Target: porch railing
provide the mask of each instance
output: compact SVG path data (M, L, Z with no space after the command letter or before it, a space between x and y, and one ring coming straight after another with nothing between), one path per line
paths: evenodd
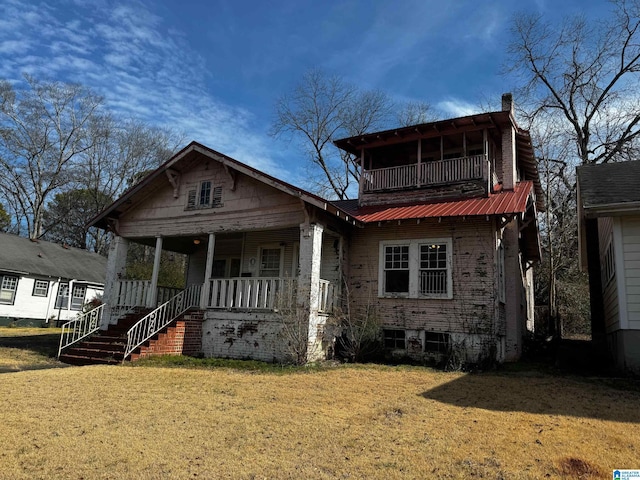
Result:
M363 190L367 192L428 186L462 181L484 179L489 169L487 155L481 154L479 155L425 162L420 164L413 164L369 170L363 173Z
M209 295L207 303L208 308L228 309L232 308L251 309L261 309L272 310L277 307L278 298L289 294L295 287L295 279L280 277L238 277L234 278L211 279Z
M127 344L124 355L123 362L137 348L147 340L155 335L188 309L194 307L199 307L202 285L193 285L179 293L142 318L127 331Z
M116 301L116 305L129 307L136 306L148 306L151 296L151 281L147 280L123 280L118 282L118 296ZM157 297L156 306L164 303L179 293L180 289L169 287L157 286Z
M74 319L63 324L62 329L58 353L59 358L62 350L78 342L94 333L99 329L102 316L105 304L102 304L97 307L85 313L80 314Z

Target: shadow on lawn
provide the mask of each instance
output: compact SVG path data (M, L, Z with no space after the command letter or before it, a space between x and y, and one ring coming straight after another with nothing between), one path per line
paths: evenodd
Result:
M640 423L640 391L637 384L632 380L611 381L615 379L569 377L548 375L542 373L520 372L511 374L490 373L466 375L422 393L423 398L461 407L476 408L504 412L525 412L535 414L572 416L631 423Z
M59 368L69 366L56 360L60 338L60 334L54 334L11 336L0 337L0 348L10 348L22 350L29 352L42 357L34 362L19 362L19 366L15 367L9 366L0 366L0 373L8 373L27 370L35 370L53 368Z

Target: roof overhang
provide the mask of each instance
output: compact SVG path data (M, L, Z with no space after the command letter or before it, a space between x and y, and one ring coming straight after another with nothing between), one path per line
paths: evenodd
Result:
M347 212L342 210L323 198L267 174L196 142L191 143L154 171L150 173L137 184L126 191L115 201L99 214L90 220L87 225L105 229L110 229L110 220L116 219L129 208L135 198L142 195L145 190L158 179L164 176L171 170L180 171L180 164L195 155L200 155L219 162L225 167L245 175L297 198L304 202L330 214L345 222L358 226L362 226L361 222L354 218Z
M582 205L582 211L585 218L612 217L616 216L637 215L640 210L640 202L619 202L621 203L616 203L592 205Z

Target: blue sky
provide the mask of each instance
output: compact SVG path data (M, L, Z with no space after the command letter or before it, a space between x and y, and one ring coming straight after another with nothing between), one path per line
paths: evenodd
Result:
M174 128L184 134L185 142L195 140L295 184L304 177L303 154L297 144L268 136L276 98L292 88L306 70L319 67L365 89L382 89L398 102L417 100L428 102L447 116L470 114L479 103L499 99L500 94L514 88L512 80L500 73L505 60L511 16L518 11L535 11L553 19L579 12L595 17L608 9L607 2L587 0L410 0L284 1L202 0L162 1L60 0L49 2L18 0L0 0L0 77L20 85L24 72L41 79L83 83L104 96L109 107L121 114L134 116L152 124Z

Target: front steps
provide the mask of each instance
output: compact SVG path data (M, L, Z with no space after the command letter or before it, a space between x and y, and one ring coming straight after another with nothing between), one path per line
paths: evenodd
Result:
M136 322L149 313L150 309L141 309L129 314L118 320L117 324L109 326L108 330L101 330L88 338L64 350L59 359L62 362L74 365L107 364L115 364L122 363L127 342L127 332ZM192 309L187 311L173 321L167 326L136 349L130 356L130 360L156 355L176 354L195 355L201 352L202 323L205 312L196 309Z
M107 364L117 364L123 361L124 353L127 343L127 331L137 322L152 310L140 308L119 319L117 324L109 325L108 330L100 330L89 337L71 346L63 351L59 358L61 362L74 365Z

